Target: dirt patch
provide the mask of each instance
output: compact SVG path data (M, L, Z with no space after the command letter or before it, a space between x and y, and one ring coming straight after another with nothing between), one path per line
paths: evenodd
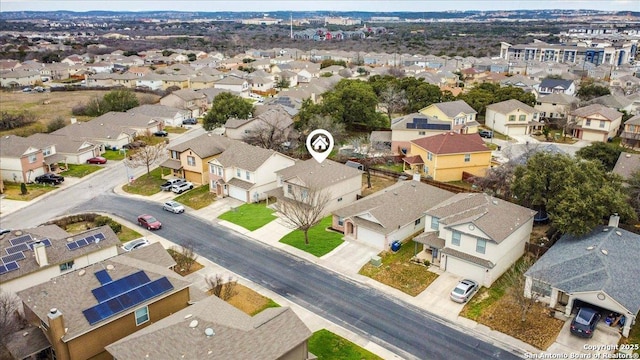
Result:
M371 183L372 187L368 189L367 178L366 174L363 174L362 191L362 196L367 196L390 186L396 183L398 180L390 178L379 176L371 176Z
M235 284L235 294L227 302L248 315L252 315L262 310L269 304L270 300L269 298L263 296L249 288L239 284Z

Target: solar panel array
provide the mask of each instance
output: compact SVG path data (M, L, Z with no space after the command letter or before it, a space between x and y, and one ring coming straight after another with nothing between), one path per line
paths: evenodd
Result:
M96 243L106 238L105 237L102 233L99 233L94 235L90 235L84 238L79 239L75 241L69 242L66 245L69 250L76 250L83 247L87 246L91 244Z
M174 287L165 276L152 282L143 270L114 281L104 269L95 273L96 276L100 282L101 286L92 290L94 297L98 300L98 304L83 311L84 316L91 325L108 318L168 291Z
M27 234L10 240L11 246L5 249L6 255L0 257L1 262L0 265L0 275L19 269L19 265L17 262L26 258L25 251L33 250L34 245L39 242L48 247L52 245L51 241L49 239L45 239L38 241L33 238L30 234Z
M441 123L443 124L437 123L429 123L429 118L414 118L412 122L406 124L406 129L417 129L440 130L451 130L451 124Z

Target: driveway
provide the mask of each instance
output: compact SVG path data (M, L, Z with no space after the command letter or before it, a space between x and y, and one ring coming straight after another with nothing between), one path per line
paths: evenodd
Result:
M464 306L464 304L457 303L449 299L449 295L452 290L462 278L447 272L438 271L439 276L431 285L416 297L416 301L420 304L420 306L448 320L456 321L460 312Z
M317 263L338 272L351 276L356 275L363 266L370 261L372 256L377 255L380 251L374 248L358 243L350 241L344 241L342 244L329 253L321 257Z
M614 353L615 345L617 345L621 336L615 329L608 326L602 321L600 321L591 339L586 339L575 336L570 333L570 324L573 318L573 315L564 324L556 340L545 352L554 354L558 353L571 354L579 353L592 354ZM608 351L605 349L613 349Z

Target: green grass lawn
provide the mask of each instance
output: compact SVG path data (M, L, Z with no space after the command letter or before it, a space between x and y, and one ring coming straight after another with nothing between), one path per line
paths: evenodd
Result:
M173 199L189 207L197 210L205 207L211 204L216 198L216 194L209 192L209 186L208 184L193 189Z
M60 174L63 176L65 176L81 178L103 168L97 165L89 164L68 164L68 169Z
M123 243L142 237L142 234L141 234L134 230L126 226L122 225L121 231L117 233L118 239Z
M375 165L371 167L387 170L392 171L400 173L403 173L403 164L381 164L379 165Z
M295 230L281 239L280 242L292 246L316 256L320 257L330 252L342 243L343 234L333 231L326 230L332 224L332 217L328 216L322 220L308 231L309 245L305 244L304 237L304 233L300 230Z
M123 190L129 193L141 195L148 196L152 195L160 191L160 187L165 181L161 176L161 168L156 168L149 173L151 174L145 174L141 176L136 179L131 183L123 186Z
M308 341L308 348L310 352L317 356L319 360L339 359L344 360L368 360L383 359L376 355L344 338L341 337L325 329L320 330L315 332Z
M187 131L187 128L183 127L177 127L167 126L162 129L169 133L175 133L179 134L183 133Z
M277 218L275 217L272 210L266 207L265 203L252 203L250 204L245 204L235 209L222 214L218 218L235 224L243 227L251 231L253 231L263 226Z
M119 150L106 150L106 152L101 155L103 157L107 159L112 161L123 160L125 155L124 152L120 152Z
M27 190L27 194L23 195L21 193L21 187L20 183L16 183L4 181L4 194L6 199L11 200L29 201L35 198L48 192L56 189L57 187L51 185L43 184L26 184Z

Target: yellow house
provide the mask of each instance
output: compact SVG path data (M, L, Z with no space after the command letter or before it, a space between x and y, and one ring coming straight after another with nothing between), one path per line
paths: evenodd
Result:
M459 100L448 102L432 104L420 110L419 113L432 117L441 121L446 121L451 122L451 130L458 133L477 133L480 124L476 121L477 112L463 100Z
M207 134L203 134L186 142L168 147L169 159L165 160L160 166L171 170L172 177L179 177L198 185L209 184L209 167L208 162L218 156L230 146L231 140L223 136Z
M419 173L423 176L429 177L441 182L459 181L463 179L463 172L476 176L482 177L490 167L491 161L491 151L477 133L471 134L460 134L453 132L448 132L443 134L417 139L411 141L410 154L404 158L404 171L412 174Z

